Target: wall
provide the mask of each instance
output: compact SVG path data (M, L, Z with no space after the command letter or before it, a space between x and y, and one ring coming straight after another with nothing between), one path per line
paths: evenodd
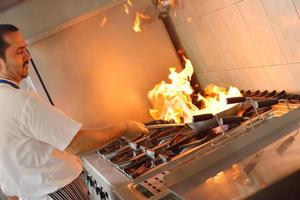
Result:
M285 89L290 92L300 92L300 80L299 76L300 70L300 21L299 17L300 7L300 0L187 0L182 2L181 8L177 7L177 13L176 17L172 16L172 20L184 48L193 62L196 73L202 87L210 83L216 83L225 86L233 85L242 89L279 90Z
M146 94L160 81L168 79L169 67L181 67L177 56L162 22L157 18L153 4L148 0L132 0L134 7L130 9L130 15L125 14L123 5L113 7L97 14L41 40L31 43L29 47L33 58L38 67L45 84L56 106L78 121L82 122L84 128L96 128L126 120L137 120L143 122L151 120L149 113L150 103ZM138 33L134 32L132 27L135 17L135 11L145 12L151 15L151 19L142 24L142 32ZM107 20L104 26L101 26L105 15ZM31 78L34 83L38 82L35 76Z
M82 0L24 0L0 12L0 24L5 24L7 23L16 25L21 30L25 37L27 42L29 45L35 42L50 36L64 30L92 17L106 10L122 4L125 0L88 0L90 1ZM47 96L40 82L39 81L35 81L34 85L30 84L34 80L38 80L37 75L31 66L30 69L30 76L26 80L22 82L21 87L26 89L33 89L37 91L47 100L48 100ZM5 2L1 3L5 5Z
M105 10L116 5L121 4L125 0L87 0L89 1L83 0L26 0L21 2L15 6L8 9L4 12L0 13L0 23L9 23L13 24L17 26L21 29L27 40L35 40L45 36L45 34L51 34L55 31L62 30L67 25L73 25L74 23L78 23L85 19L81 16L86 14L85 18L92 14L101 10Z

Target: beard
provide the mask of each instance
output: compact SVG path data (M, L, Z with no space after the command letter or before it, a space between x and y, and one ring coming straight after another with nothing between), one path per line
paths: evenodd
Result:
M28 72L28 67L29 61L25 61L23 65L23 69L22 76L21 76L23 79L27 77L28 77L29 73Z
M22 79L23 79L27 78L29 74L28 73L26 74L22 74Z
M29 64L29 60L28 60L24 62L23 65L24 68L29 67L27 65Z

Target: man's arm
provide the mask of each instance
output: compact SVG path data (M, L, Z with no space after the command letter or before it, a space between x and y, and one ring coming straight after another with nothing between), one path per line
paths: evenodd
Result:
M75 136L69 145L65 150L65 151L74 155L79 155L90 152L95 151L105 144L119 137L123 136L130 140L138 137L143 134L147 134L149 132L144 125L140 123L132 121L128 121L120 124L113 127L96 130L80 130Z

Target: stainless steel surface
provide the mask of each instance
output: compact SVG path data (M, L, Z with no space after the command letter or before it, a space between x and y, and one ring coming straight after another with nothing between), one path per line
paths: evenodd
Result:
M187 178L191 177L199 171L203 170L217 161L223 159L228 156L232 154L236 155L236 151L237 152L249 145L252 145L259 142L263 138L267 136L271 138L273 132L283 127L292 121L298 119L300 115L300 110L298 107L294 107L292 111L289 112L284 104L280 104L276 109L274 106L274 109L261 115L259 120L253 122L252 124L248 122L228 132L224 137L220 135L220 139L218 138L214 139L211 144L207 144L205 148L200 149L197 154L187 156L191 160L188 165L183 165L177 168L172 171L172 176L167 176L166 179L167 184L170 186ZM281 133L284 135L285 133Z
M191 193L188 189L191 184L197 182L198 184L206 180L208 175L213 176L222 170L232 166L234 163L238 163L252 154L254 154L251 160L241 167L246 173L251 174L256 167L257 163L261 156L261 149L287 134L285 127L292 127L288 125L295 120L299 120L300 112L299 104L290 105L291 112L283 103L272 107L273 109L260 115L260 119L255 118L252 122L248 121L237 127L227 131L225 135L220 135L214 139L202 145L197 144L197 141L185 144L193 148L186 151L169 161L147 171L136 178L131 179L121 172L123 170L118 170L115 165L103 160L108 158L101 157L96 154L91 154L83 158L85 166L101 184L110 189L110 193L113 198L120 199L145 199L148 194L149 199L158 199L170 194L172 198L197 199L196 196L186 196ZM283 152L285 147L280 147L278 151ZM194 178L195 176L203 178L200 180ZM286 142L281 146L287 146ZM300 162L296 166L300 168Z
M150 0L133 0L134 9L130 9L130 15L125 14L123 4L112 9L107 10L102 13L44 39L30 45L30 50L46 86L56 106L77 120L83 123L84 128L96 128L129 119L144 122L150 120L149 110L150 104L147 98L147 92L151 90L155 84L163 80L167 81L170 67L182 68L180 63L163 24L156 16L151 15L156 8ZM142 32L136 33L132 29L136 11L150 13L152 19L142 22ZM106 15L107 21L102 28L101 23ZM33 78L34 84L39 81Z
M117 195L116 197L115 192L116 189L128 184L131 180L123 174L118 170L114 168L107 162L102 158L97 155L96 153L93 153L82 157L83 163L83 165L86 171L88 171L89 175L95 179L98 185L99 185L104 188L104 190L108 192L109 196L109 199L117 199ZM91 193L95 189L90 189Z
M218 123L219 118L226 116L235 116L240 109L241 108L241 104L233 104L231 107L223 111L216 114L213 118L209 120L201 121L194 123L189 123L188 126L194 130L198 130L199 131L204 130L215 127L217 126L219 122Z
M199 131L209 129L214 127L218 125L217 118L220 118L226 116L235 116L241 107L241 104L235 104L231 106L233 107L228 108L228 109L216 114L212 119L195 122L191 123L171 124L161 124L149 125L145 126L150 130L153 129L165 128L170 127L181 127L186 126L191 128L191 129Z
M13 6L23 1L24 0L1 0L0 3L0 13Z
M271 138L264 138L259 141L260 144L251 145L229 157L218 162L211 166L207 169L193 175L193 177L172 186L171 190L185 199L198 199L199 195L203 199L243 199L247 197L296 171L300 169L300 156L299 152L300 148L300 139L298 135L300 126L300 122L299 118L287 124L282 128L272 132ZM275 141L268 145L264 146L263 143L269 143L272 137ZM242 156L243 153L245 155L251 151L251 156ZM244 158L239 161L239 157L244 157ZM256 153L252 153L255 149Z
M172 127L182 127L186 125L184 124L159 124L155 125L149 125L145 126L148 127L146 128L150 130L153 129L165 128Z

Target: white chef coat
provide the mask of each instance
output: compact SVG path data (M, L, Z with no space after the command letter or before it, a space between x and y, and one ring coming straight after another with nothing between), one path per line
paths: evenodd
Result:
M79 157L64 152L64 149L69 145L73 138L80 129L81 124L76 122L59 110L49 104L33 92L24 90L16 89L9 85L1 83L0 86L0 179L0 185L3 192L9 196L18 196L22 199L48 199L47 195L63 187L71 182L79 176L82 170L82 163Z

